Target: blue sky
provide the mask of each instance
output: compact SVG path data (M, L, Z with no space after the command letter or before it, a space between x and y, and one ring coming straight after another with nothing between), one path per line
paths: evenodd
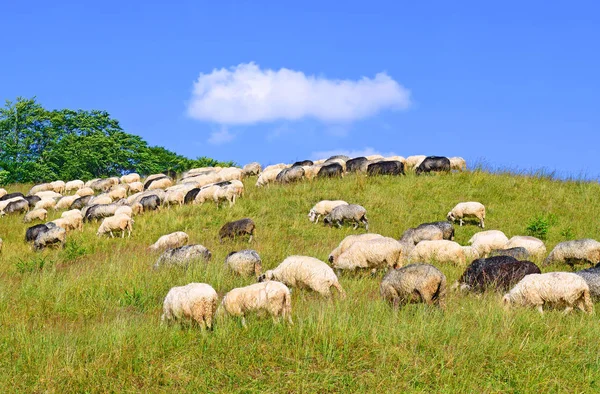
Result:
M33 1L26 4L5 1L0 11L0 30L3 40L0 68L0 99L35 96L47 108L105 109L120 121L125 130L192 158L203 155L244 163L256 160L264 164L316 157L333 151L394 153L399 155L430 154L465 157L469 162L484 161L493 167L556 170L562 175L600 177L600 116L598 94L600 87L600 6L592 2L365 2L247 2L136 2L49 2Z

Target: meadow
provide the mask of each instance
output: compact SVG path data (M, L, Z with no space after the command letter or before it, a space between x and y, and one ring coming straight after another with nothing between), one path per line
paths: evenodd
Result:
M457 202L475 200L487 205L486 228L503 230L508 236L525 235L532 222L546 231L548 252L560 241L579 238L600 238L600 185L594 182L560 181L547 177L478 171L437 176L374 177L347 175L343 179L321 180L290 185L254 188L255 178L245 180L245 196L231 209L210 204L176 207L135 217L132 238L97 238L97 224L86 224L83 231L69 233L66 247L36 253L23 241L26 227L21 216L0 217L0 237L5 241L0 260L0 384L5 392L288 392L292 393L363 392L416 392L501 393L600 392L600 322L597 314L548 312L543 316L531 309L503 310L497 291L478 295L449 291L445 310L414 304L395 312L378 296L382 272L373 277L368 273L341 274L340 281L348 295L347 300L325 300L310 292L294 289L292 302L294 325L274 324L270 318L249 317L247 330L235 318L218 318L214 332L202 332L195 328L161 325L162 301L170 288L193 282L209 282L221 296L232 288L252 284L254 279L232 276L223 263L228 252L251 247L259 252L265 270L276 266L290 254L310 255L323 261L345 236L365 231L346 227L338 229L308 222L307 211L320 199L340 199L363 205L368 211L370 231L397 238L408 228L427 221L445 220L446 214ZM183 269L151 270L159 254L146 250L160 235L180 230L189 233L191 243L201 243L212 251L212 261ZM250 216L257 225L255 240L249 245L244 239L219 243L217 233L222 223ZM479 228L473 225L456 228L456 241L464 245ZM456 281L465 267L437 265L447 276L449 285ZM544 272L571 269L567 265L541 267ZM11 185L6 190L26 192L31 185ZM61 216L53 211L48 220Z

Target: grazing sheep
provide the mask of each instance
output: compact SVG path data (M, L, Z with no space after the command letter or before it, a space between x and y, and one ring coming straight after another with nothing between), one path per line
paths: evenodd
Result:
M166 197L166 193L164 190L160 189L155 189L157 190L145 191L140 193L136 193L132 195L127 198L127 203L130 205L137 202L141 202L141 200L145 197L155 196L158 197L159 202L159 206L165 198Z
M327 162L335 160L341 160L345 162L348 160L350 160L350 157L345 155L341 155L341 154L339 155L334 155L328 158L325 162Z
M365 225L366 232L368 229L368 220L366 216L366 209L360 205L352 204L340 205L334 208L329 214L324 217L324 223L330 226L334 224L341 228L344 221L354 222L354 229L357 229L361 223Z
M28 223L37 220L43 221L46 220L47 216L47 210L43 209L39 209L35 210L35 209L26 214L23 220L24 223Z
M289 256L273 270L269 270L258 278L258 282L273 280L281 282L290 287L308 288L327 298L331 297L331 287L335 288L342 299L346 297L345 293L338 280L332 268L325 263L315 258L307 256Z
M462 246L463 251L465 256L465 261L467 262L471 262L481 257L479 253L476 249L471 246Z
M34 185L29 191L27 194L30 195L34 195L38 193L38 192L47 191L52 191L53 189L52 185L49 183L44 183L42 184Z
M133 215L138 215L143 213L144 209L141 203L137 202L139 203L134 203L130 205L132 212Z
M199 191L196 195L195 199L194 200L194 204L202 204L206 201L208 200L212 200L215 192L216 191L221 188L217 184L214 184L210 185L206 185L199 189Z
M79 229L81 231L83 231L83 220L81 216L72 215L63 217L53 220L52 222L59 227L61 227L68 231Z
M236 180L240 181L243 177L243 170L239 168L235 167L228 167L230 168L225 168L221 170L218 174L222 181L229 181Z
M444 234L442 230L438 227L433 225L429 225L425 226L420 226L416 228L410 228L405 231L402 235L399 241L408 245L413 246L424 240L440 240L444 239Z
M81 217L83 220L83 215L80 210L76 209L71 209L73 210L65 211L61 214L61 217L65 217L74 216Z
M37 204L37 202L41 201L41 198L37 196L33 195L35 196L27 196L23 197L28 203L30 209L34 209L35 208L35 204Z
M443 233L443 239L448 240L454 240L455 232L455 230L453 224L447 221L440 221L436 222L432 222L420 224L420 225L416 227L418 229L422 227L424 227L432 225L438 227Z
M130 184L136 182L140 182L141 178L139 174L135 173L129 173L131 174L124 175L120 177L120 182L126 184Z
M132 229L132 220L130 216L124 215L119 215L117 216L112 216L104 218L96 234L97 236L101 236L107 233L111 234L111 238L115 238L114 237L113 231L120 231L123 239L125 235L125 231L129 232L128 233L128 237L130 237Z
M323 165L314 165L310 166L303 166L304 172L304 177L308 180L310 181L317 177L318 174L322 166Z
M118 179L108 178L104 179L100 179L93 182L88 186L95 191L106 192L110 189L113 185L118 184Z
M530 253L525 248L521 247L513 247L515 248L501 249L493 249L488 255L489 257L500 256L509 256L514 258L518 260L527 260L531 258Z
M143 208L143 212L160 209L161 200L160 199L157 195L148 195L150 196L143 197L139 202L139 203Z
M229 207L231 207L235 204L235 200L237 195L235 188L228 186L224 187L218 187L213 193L212 197L218 208L220 202L225 201L229 202Z
M293 163L291 167L295 167L298 166L302 167L315 165L313 164L315 163L311 160L303 160L301 161L297 161Z
M95 182L99 181L101 179L99 178L93 178L95 179L88 180L88 181L84 183L84 188L88 188L89 187Z
M415 170L426 158L426 156L424 155L416 155L414 156L410 156L406 158L405 167L407 169Z
M80 197L92 196L95 194L94 190L89 187L85 187L80 189L74 194Z
M600 300L600 264L596 264L594 267L582 270L576 272L574 273L580 276L585 280L588 285L592 299L596 301Z
M81 209L88 205L88 204L92 197L92 196L87 195L89 196L85 196L77 198L71 205L70 208L75 209Z
M0 198L4 197L7 193L8 195L8 193L5 189L1 188L0 189Z
M195 202L195 200L197 196L201 189L197 187L195 188L193 188L187 192L184 198L184 204L189 204Z
M19 200L9 202L0 213L0 215L2 215L14 213L25 213L29 211L29 205L27 201L23 199L19 199Z
M124 186L119 186L109 191L108 195L111 199L112 200L117 200L127 198L127 190Z
M479 225L483 228L485 227L484 223L485 217L485 209L484 205L478 202L464 202L456 205L447 215L447 220L453 222L457 219L459 219L459 225L462 226L463 224L463 219L467 217L476 217L479 221Z
M508 249L517 247L521 247L525 248L532 257L538 260L540 260L546 255L547 251L546 247L543 241L537 238L530 236L514 236L504 245L504 249Z
M115 215L116 210L125 204L118 203L106 204L98 204L90 205L83 213L84 217L84 221L89 222L87 221L97 220L111 216Z
M53 191L57 193L64 193L66 188L66 185L64 181L62 181L58 180L60 181L55 181L51 182L52 188Z
M59 200L58 201L54 207L54 209L58 210L61 209L69 209L74 202L79 198L76 194L71 196L67 196L63 197Z
M212 331L213 327L213 319L217 309L218 301L218 296L216 291L210 285L203 283L191 283L184 286L174 287L170 289L165 298L163 304L163 313L161 317L162 321L167 323L173 320L186 321L184 320L195 322L202 328L207 328Z
M384 300L391 303L395 308L408 303L425 303L429 305L436 305L443 309L445 305L446 287L446 277L441 271L432 265L418 263L395 269L388 271L381 281L380 288L380 294Z
M148 180L144 186L145 190L147 190L164 189L173 185L173 183L170 177L165 176L162 178L160 178L149 181Z
M59 245L64 248L66 241L66 231L64 228L57 226L53 224L52 226L46 226L47 230L38 233L34 240L33 248L35 251L39 251L49 246L55 245Z
M289 289L285 284L275 281L266 281L239 288L235 288L229 291L223 298L221 305L222 310L231 316L237 316L241 317L241 323L246 328L246 322L245 317L248 312L259 312L264 311L269 313L275 322L280 317L288 321L289 324L293 324L292 318L291 293Z
M381 268L396 268L402 266L403 258L403 247L401 243L392 238L384 237L364 241L356 242L345 251L338 256L332 263L333 268L339 270L354 270L358 268L366 268L374 270Z
M174 190L176 191L171 191L167 192L165 198L163 202L163 204L169 207L172 205L179 204L177 205L182 206L184 203L186 193L184 191L180 190Z
M84 182L80 180L72 180L74 181L70 181L65 184L65 191L66 193L70 192L74 190L76 191L84 187Z
M130 194L141 192L145 191L144 190L143 183L139 182L133 182L128 184L129 188L129 190L128 190Z
M253 238L255 229L255 223L250 218L246 218L224 224L219 231L219 240L221 244L224 238L231 238L235 239L236 236L249 235L249 242L251 242Z
M416 175L419 175L423 173L438 172L450 172L450 161L447 157L435 156L428 156L422 161L416 169Z
M12 192L14 193L10 193L6 194L1 197L0 198L0 202L4 202L18 198L18 197L22 198L26 197L22 194L24 193L16 192Z
M317 178L328 178L339 177L339 178L343 177L344 167L340 163L334 162L333 163L325 164L321 166L317 173Z
M157 269L163 266L167 266L171 267L176 266L186 268L193 262L198 261L208 262L212 255L208 249L202 245L198 244L189 245L168 249L162 253L152 268Z
M488 231L484 231L474 234L468 242L471 246L475 248L481 256L485 256L495 249L502 249L508 241L508 239L505 234L501 231L497 230L490 230Z
M90 205L106 205L110 204L114 201L113 200L110 196L106 194L102 194L94 197L87 203Z
M318 223L318 221L321 216L325 216L329 214L332 210L338 206L343 205L348 205L348 203L342 200L322 200L313 206L313 208L309 211L308 215L310 222Z
M368 164L367 169L367 176L384 175L404 175L404 164L399 161L379 161Z
M365 172L368 165L369 160L365 157L357 157L352 159L351 159L346 162L346 171L349 172Z
M10 198L0 201L0 210L4 210L8 204L14 201L26 200L21 196L16 196L11 198Z
M328 261L333 264L339 256L351 247L354 243L363 241L367 241L379 238L383 238L383 236L379 234L369 233L365 233L367 234L351 235L344 238L336 248L332 251L328 257Z
M483 292L489 288L495 288L506 291L520 281L527 275L541 273L540 269L535 264L528 261L521 261L510 256L495 256L475 260L468 266L454 287L460 286L461 290L471 290L479 292Z
M256 186L259 187L266 185L275 181L278 175L282 170L283 169L277 168L269 169L269 167L266 168L259 176L256 183Z
M450 166L451 170L456 170L461 172L467 170L467 165L465 160L461 157L452 157L448 159L450 160Z
M242 170L244 176L256 176L260 174L261 170L261 166L260 164L256 162L252 162L245 165Z
M593 305L591 300L589 287L584 279L580 276L574 273L562 272L551 272L543 274L531 274L526 276L519 282L503 297L502 301L505 307L508 308L514 305L536 307L539 312L543 315L543 305L548 304L557 306L566 305L564 312L569 313L575 306L585 312L589 313L593 313Z
M281 170L277 175L275 179L277 183L285 184L292 183L302 180L304 177L304 168L300 167L293 167L287 168Z
M461 266L465 266L466 260L464 251L458 243L446 240L435 240L431 241L422 241L418 243L410 253L409 258L410 262L445 263Z
M189 235L182 231L178 231L172 233L161 236L155 243L147 248L153 251L178 248L185 245L189 239Z
M49 223L45 224L38 224L27 228L25 236L25 241L28 242L32 242L36 239L38 235L49 230L49 228L54 227L55 227L55 223Z
M228 254L225 260L225 264L228 265L231 270L239 275L246 276L254 276L259 277L262 271L262 262L260 257L256 251L247 249L237 252L232 252Z
M124 205L119 207L118 207L114 214L114 216L121 215L127 215L125 216L133 217L133 210L130 206L126 205Z
M544 261L544 265L547 265L555 263L566 263L573 269L574 265L578 263L588 263L594 265L600 262L600 242L593 239L582 239L563 242L556 245L549 255Z

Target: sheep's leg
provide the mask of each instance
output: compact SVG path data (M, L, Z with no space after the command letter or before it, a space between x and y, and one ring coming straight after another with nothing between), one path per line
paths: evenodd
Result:
M463 226L463 220L461 217L459 220L459 226Z
M111 236L111 238L114 238L114 235L111 229L109 232Z
M539 304L537 307L538 312L542 315L544 315L543 308L543 304Z
M480 221L481 228L485 228L484 221L483 217Z
M241 318L241 323L244 328L247 328L245 316L243 314Z
M354 224L353 229L356 230L358 228L359 224L359 223L355 221Z
M124 239L125 233L125 229L122 229L121 231L122 235L122 239Z
M570 305L567 305L563 312L566 315L570 313L573 309L574 308Z
M251 243L253 238L253 237L252 233L249 238L248 244L249 243Z
M321 215L319 214L318 214L315 221L315 224L317 224L319 219Z
M337 222L336 220L336 224L338 228L341 228L342 226L341 221L338 220Z

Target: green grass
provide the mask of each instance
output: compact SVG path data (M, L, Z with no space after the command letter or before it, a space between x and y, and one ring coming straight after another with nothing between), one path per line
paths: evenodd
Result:
M5 241L0 260L0 383L6 392L358 392L460 392L495 393L600 392L600 326L597 315L550 311L542 317L534 310L504 311L500 304L501 295L493 292L478 296L449 292L446 311L413 304L395 313L379 297L378 287L382 274L375 277L361 273L339 278L349 297L344 301L327 301L303 290L293 290L293 326L274 325L270 319L248 318L248 329L243 329L237 319L219 319L212 334L178 326L160 325L161 304L169 288L194 281L210 283L221 296L231 288L251 284L253 279L233 276L222 264L228 252L249 247L244 240L219 244L217 234L222 223L244 217L253 217L257 226L255 241L250 245L261 254L264 269L270 269L292 254L310 255L324 260L341 239L354 232L351 228L335 229L309 223L306 212L320 199L343 199L367 207L371 231L398 238L406 228L428 221L441 220L458 201L478 200L487 206L486 229L500 229L509 236L526 234L528 226L542 218L553 218L542 223L548 249L568 238L600 238L600 186L596 183L554 181L547 178L478 172L425 177L377 178L348 176L341 180L327 180L255 189L255 177L246 181L246 195L231 209L218 209L212 204L176 208L136 217L132 239L96 238L97 224L86 224L83 232L70 232L66 249L34 253L23 240L26 227L19 217L0 217L0 236ZM212 262L187 269L151 270L158 256L145 249L161 235L179 230L188 232L191 243L200 243L212 250ZM463 244L479 229L473 225L457 228L456 241ZM450 284L460 276L463 268L440 265ZM568 266L550 266L543 271L568 270ZM17 185L6 189L26 191L30 185ZM61 215L51 212L48 221Z

